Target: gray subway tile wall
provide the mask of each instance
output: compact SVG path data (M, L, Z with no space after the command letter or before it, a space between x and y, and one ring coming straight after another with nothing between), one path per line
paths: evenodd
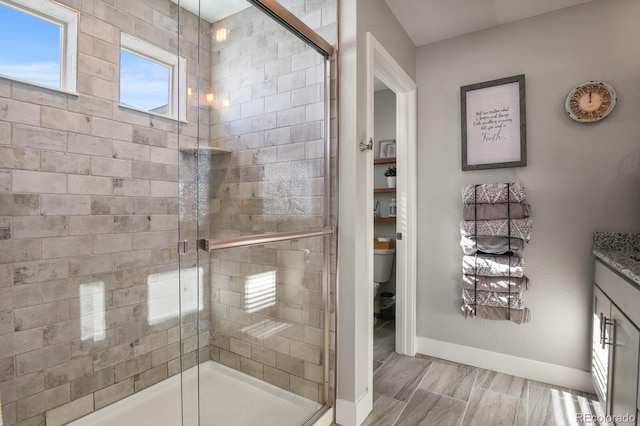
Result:
M63 4L80 11L77 96L0 78L0 258L0 372L3 424L62 424L107 405L180 372L179 318L149 323L149 278L178 270L178 257L175 247L178 236L178 142L197 136L198 100L189 100L187 123L178 124L174 121L118 107L120 31L124 31L176 53L178 8L168 1L148 0L111 5L98 0L62 0ZM184 23L181 40L198 43L197 18L180 9L180 20ZM200 341L208 342L208 329L192 325L183 344L185 352L195 354L200 329ZM197 51L181 49L191 71L187 84L196 88ZM208 359L208 343L202 343L201 359ZM199 85L208 86L208 77L202 77ZM193 365L196 357L192 354L187 363Z

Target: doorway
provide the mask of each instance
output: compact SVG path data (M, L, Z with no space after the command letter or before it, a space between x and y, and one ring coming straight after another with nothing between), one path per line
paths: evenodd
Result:
M376 79L395 94L395 163L397 171L395 197L396 204L395 239L395 352L410 356L415 356L416 315L415 308L416 280L416 243L417 159L417 112L416 87L415 83L371 33L367 33L367 123L368 139L374 141L380 140L375 134L375 85ZM368 315L368 375L369 389L373 389L373 336L374 326L373 303L369 303L371 315ZM366 204L370 211L375 208L374 195L374 159L368 163L367 178L367 186L370 202ZM372 241L375 235L373 220L367 230L368 241ZM371 285L368 301L373 299L373 285ZM373 279L373 270L370 275Z
M390 355L396 351L395 303L396 285L396 271L395 252L397 232L396 226L397 216L396 133L396 94L376 77L374 83L374 118L373 173L374 195L374 251L373 255L374 275L374 323L373 374Z

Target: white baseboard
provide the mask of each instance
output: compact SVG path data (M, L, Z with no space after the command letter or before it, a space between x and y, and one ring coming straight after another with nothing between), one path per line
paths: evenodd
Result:
M336 418L335 422L339 425L344 426L358 426L362 424L373 408L373 395L368 390L356 403L337 398L335 406Z
M333 423L334 412L334 408L330 408L312 425L315 426L331 426Z
M416 340L416 348L418 353L507 374L577 390L594 393L590 372L529 359L499 353L418 336Z

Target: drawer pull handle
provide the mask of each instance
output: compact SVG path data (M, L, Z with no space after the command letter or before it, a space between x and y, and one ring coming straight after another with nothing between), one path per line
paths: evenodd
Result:
M606 349L606 345L613 345L615 341L615 338L613 334L615 331L615 326L616 322L615 319L609 319L602 314L604 313L600 313L601 323L600 321L601 329L601 334L600 341L602 349ZM612 326L611 336L610 340L606 338L606 326Z
M604 329L605 325L604 320L604 313L600 311L599 315L600 335L600 344L603 348L604 350L604 343L603 345L604 337Z

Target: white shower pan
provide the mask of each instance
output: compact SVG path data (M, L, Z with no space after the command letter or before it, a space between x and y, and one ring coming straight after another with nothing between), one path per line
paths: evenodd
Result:
M199 369L200 401L200 425L246 426L250 425L273 426L301 426L322 407L319 403L307 399L212 361L201 363ZM69 424L75 426L174 426L182 424L181 398L181 378L179 374L112 404ZM197 389L198 369L194 367L185 372L185 389ZM198 413L187 413L185 424L197 425Z

